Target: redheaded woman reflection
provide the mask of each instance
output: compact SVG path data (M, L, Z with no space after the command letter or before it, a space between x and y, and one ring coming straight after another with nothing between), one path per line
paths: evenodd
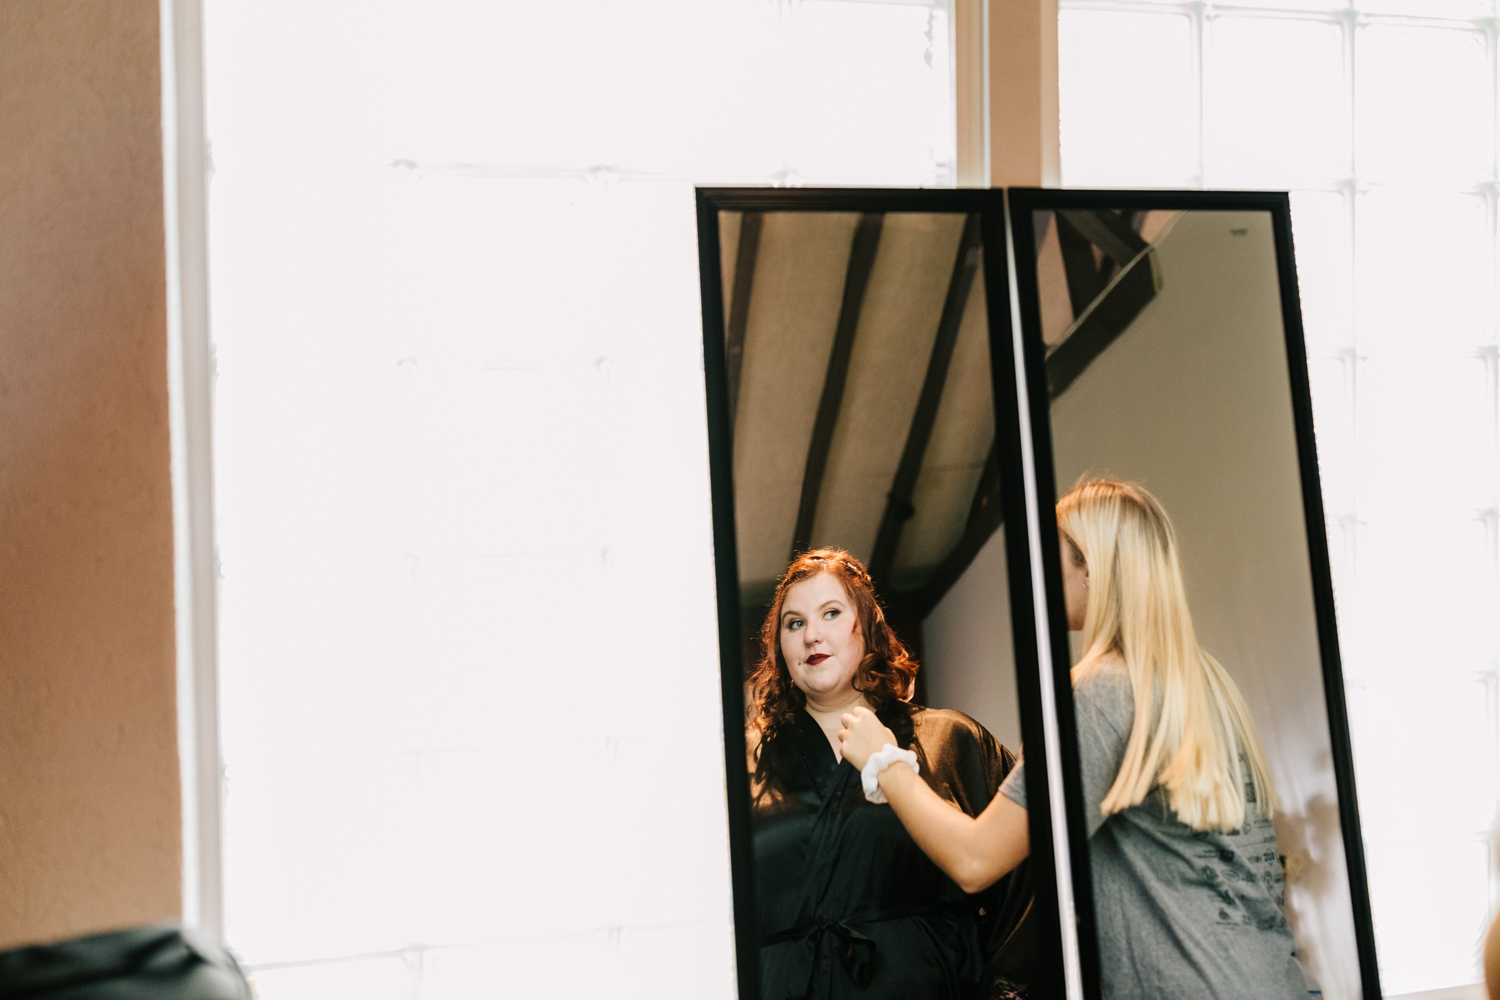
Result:
M894 734L900 748L914 751L925 784L971 817L988 806L1015 760L982 726L960 712L928 709L910 704L918 666L886 622L869 575L859 561L839 549L820 549L797 556L781 579L762 630L760 660L751 677L748 743L760 915L762 984L766 998L931 998L975 995L1021 995L1035 954L1028 923L1023 920L1030 894L1024 870L970 897L922 853L888 805L867 801L858 771L839 752L840 717L858 707L874 713Z

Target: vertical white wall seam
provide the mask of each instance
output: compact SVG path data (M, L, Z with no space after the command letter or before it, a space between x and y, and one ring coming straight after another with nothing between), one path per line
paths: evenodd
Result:
M212 425L212 358L208 327L207 218L207 165L204 102L202 0L160 0L164 211L168 337L167 357L171 442L177 654L178 738L182 794L182 922L223 935L221 816L222 791L217 688L217 563L213 528Z

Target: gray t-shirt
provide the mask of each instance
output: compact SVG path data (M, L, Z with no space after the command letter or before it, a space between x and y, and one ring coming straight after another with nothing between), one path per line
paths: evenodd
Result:
M1284 887L1272 822L1251 801L1243 827L1228 831L1195 831L1177 818L1160 786L1139 804L1107 817L1099 809L1119 771L1134 717L1134 702L1129 678L1122 665L1095 669L1078 680L1074 689L1103 987L1108 1000L1207 998L1218 1000L1305 1000L1309 990L1292 954L1294 943L1284 915ZM1017 766L1002 785L1001 792L1020 805L1026 806L1023 766ZM1248 764L1241 758L1242 774L1249 775Z

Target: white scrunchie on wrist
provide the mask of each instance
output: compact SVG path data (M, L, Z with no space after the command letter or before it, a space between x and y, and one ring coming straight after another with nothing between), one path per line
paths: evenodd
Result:
M864 796L870 803L883 804L887 802L887 797L878 784L878 774L897 761L903 761L910 765L914 773L920 773L917 756L913 750L902 750L890 744L885 744L881 751L870 756L861 772L861 777Z

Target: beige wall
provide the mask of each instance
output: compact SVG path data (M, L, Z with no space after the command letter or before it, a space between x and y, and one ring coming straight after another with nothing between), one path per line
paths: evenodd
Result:
M959 709L977 720L1014 753L1020 754L1021 736L1004 526L993 534L972 563L923 622L923 640L927 703L930 707Z
M175 722L173 580L157 0L0 0L0 947L173 916L180 912L180 804Z

